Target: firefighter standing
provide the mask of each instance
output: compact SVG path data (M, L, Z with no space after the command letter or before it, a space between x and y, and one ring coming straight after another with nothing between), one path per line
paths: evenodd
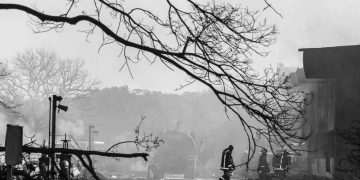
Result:
M280 163L280 168L285 170L286 174L287 174L290 167L291 159L289 153L285 148L282 152Z
M267 175L271 172L270 171L269 165L267 161L267 149L263 148L261 151L261 154L259 158L259 161L257 170L259 174L259 179L261 180L265 180L269 179L269 175Z
M224 175L218 179L221 180L230 180L230 178L232 175L233 170L235 169L235 165L234 165L232 156L232 152L234 148L232 145L229 145L229 147L223 150L222 154L221 165L221 169L224 173Z

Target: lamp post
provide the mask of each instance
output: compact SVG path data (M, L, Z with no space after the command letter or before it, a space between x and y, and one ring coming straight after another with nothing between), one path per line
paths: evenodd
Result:
M52 124L51 139L51 147L53 151L55 149L56 141L56 108L60 108L58 110L58 113L61 109L62 110L66 112L68 109L68 107L60 104L58 105L57 106L57 102L59 102L63 99L61 96L53 95L52 100L52 121L51 126ZM51 155L51 176L53 180L55 177L55 153L54 151Z

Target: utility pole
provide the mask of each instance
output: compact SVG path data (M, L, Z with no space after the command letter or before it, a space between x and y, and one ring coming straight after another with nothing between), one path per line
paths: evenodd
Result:
M52 100L52 119L51 126L52 124L51 139L51 149L54 150L56 146L56 109L59 108L59 110L67 111L68 107L60 104L58 106L57 104L58 100L60 102L63 98L60 96L53 95ZM55 153L54 151L51 155L51 178L54 179L55 179Z
M53 149L55 148L56 140L56 114L57 102L58 96L54 95L53 94L52 103L52 129L51 134L52 138L51 143L51 148ZM51 175L52 179L55 179L55 153L52 153L51 156Z
M52 113L52 106L51 97L48 98L49 102L49 123L48 132L49 130L48 139L48 148L50 148L51 144L51 127Z
M89 139L88 137L89 142L87 143L89 143L88 148L89 152L92 148L93 141L92 138L92 130L94 127L94 126L90 124L89 127Z
M88 149L89 151L93 149L94 140L95 134L97 134L100 132L96 130L94 130L94 126L90 124L89 127L89 137L88 142L89 140L88 144L89 142Z

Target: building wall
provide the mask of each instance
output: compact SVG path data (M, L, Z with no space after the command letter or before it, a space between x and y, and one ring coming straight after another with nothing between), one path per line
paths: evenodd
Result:
M313 90L313 102L309 105L308 110L307 118L310 123L312 128L311 130L312 136L310 136L308 145L309 155L309 159L312 165L313 174L318 176L329 177L333 176L334 170L334 145L333 136L335 120L335 91L334 87L335 81L331 80L325 80L319 83L314 84L312 85L316 87Z
M336 135L337 130L345 130L352 126L352 121L360 121L360 60L360 45L353 46L344 46L320 48L312 48L300 49L303 53L303 62L306 79L321 79L326 82L331 82L329 87L327 84L324 89L318 83L319 89L314 92L317 96L317 102L311 105L314 111L311 115L309 114L313 128L316 133L310 138L308 147L311 149L321 149L309 155L313 168L317 169L312 173L324 176L323 168L322 164L327 164L331 166L330 171L334 178L345 176L336 170L340 160L346 156L347 150L351 148L342 138ZM327 90L331 90L334 94L331 97ZM330 112L330 116L325 114ZM348 180L353 178L344 178ZM328 124L333 120L333 123ZM325 167L325 170L330 169ZM325 175L327 175L326 170Z
M300 134L304 136L311 134L309 138L301 148L309 151L303 153L302 156L298 157L297 163L302 165L296 165L296 168L300 168L302 172L318 176L327 177L332 177L334 170L335 153L334 140L335 119L336 95L335 89L336 85L336 80L312 79L308 79L305 77L303 69L299 69L294 73L290 74L293 84L295 84L299 91L302 91L308 94L308 98L305 117L307 123L301 130Z

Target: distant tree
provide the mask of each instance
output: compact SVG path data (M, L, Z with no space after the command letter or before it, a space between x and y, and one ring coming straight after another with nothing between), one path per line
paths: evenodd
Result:
M82 60L78 59L61 59L53 52L42 49L37 49L35 50L28 50L22 53L18 53L8 66L10 74L3 78L0 85L1 89L0 92L1 96L6 97L10 100L23 105L17 109L20 111L25 122L32 126L35 133L46 128L48 115L48 97L54 94L59 95L68 99L72 98L85 97L90 93L96 89L99 81L90 79L87 72L84 69L84 64Z
M63 8L60 13L51 13L44 9L31 8L25 5L0 3L0 10L12 9L22 11L30 15L38 32L46 32L52 30L60 30L67 24L76 25L81 22L87 22L88 28L84 31L88 37L97 33L103 38L99 49L110 44L118 46L124 61L122 68L127 68L131 74L130 64L145 60L152 63L158 60L171 69L176 68L186 73L190 78L187 84L180 87L185 87L195 82L199 82L208 87L225 107L226 112L234 115L242 124L242 129L248 136L249 152L249 159L253 156L258 146L257 138L266 138L271 146L289 146L293 142L299 142L306 138L298 135L296 131L302 126L303 122L304 105L303 94L291 88L286 77L270 69L266 69L264 73L258 74L250 65L252 55L267 56L265 48L275 43L276 27L260 17L259 12L230 4L202 3L189 0L185 1L190 8L182 8L178 1L166 0L167 14L161 17L147 9L137 7L128 9L125 2L114 0L83 1L79 0L70 0L65 2ZM274 9L266 0L266 8Z
M4 80L3 86L7 86L7 89L4 88L2 93L6 94L11 98L16 100L33 99L39 100L40 99L46 99L53 94L58 94L65 98L82 97L89 95L89 93L96 89L99 82L95 80L90 79L84 68L84 62L79 59L61 59L53 52L42 49L37 49L35 50L27 50L21 53L17 53L16 57L12 61L10 72L11 72Z
M17 114L16 107L20 106L19 105L12 101L10 101L8 97L0 95L0 105L6 110L11 112L12 113ZM9 73L6 67L7 66L2 63L0 63L0 82L6 78L9 74Z

